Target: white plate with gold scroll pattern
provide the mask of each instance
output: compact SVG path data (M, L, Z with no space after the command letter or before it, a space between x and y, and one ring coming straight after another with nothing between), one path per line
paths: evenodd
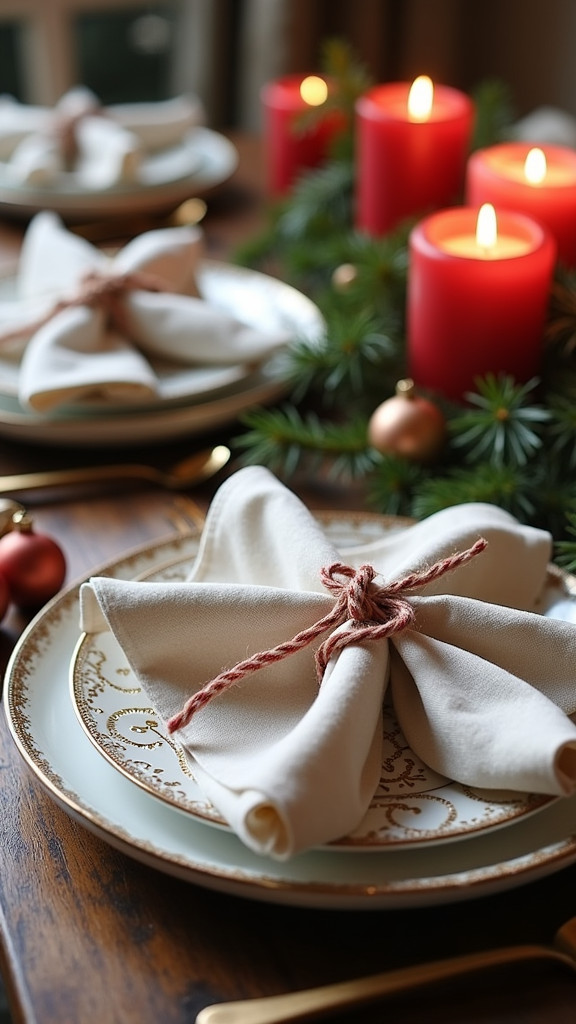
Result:
M313 850L282 864L251 853L230 830L212 827L156 797L116 768L95 746L80 723L70 700L69 667L78 643L79 591L78 582L53 599L28 626L14 649L5 677L4 706L10 731L24 762L50 797L70 816L115 848L156 869L203 887L231 895L286 905L345 910L380 910L442 904L491 894L527 883L576 863L576 797L552 801L537 814L527 814L504 827L471 834L466 841L426 844L375 851L369 856L353 850ZM199 538L177 536L145 546L92 572L132 580L195 557ZM574 614L574 599L558 578L551 577L555 616L564 618ZM352 515L339 518L339 531L352 538L358 528L379 530L378 519Z
M18 362L0 352L0 436L49 445L83 446L129 444L142 444L200 434L236 420L241 413L252 407L277 401L287 391L280 351L258 365L216 366L200 368L171 364L154 366L160 379L160 394L157 401L144 404L105 405L87 402L62 407L47 414L34 413L21 407L17 397ZM247 324L259 329L284 331L295 340L317 341L324 334L324 320L317 306L305 295L286 283L258 271L214 260L202 260L198 270L199 289L206 302ZM9 277L0 280L0 305L9 306L14 297L15 280Z
M115 637L109 632L82 636L71 663L71 693L80 721L99 750L118 769L150 793L186 813L221 827L228 827L216 809L204 798L183 749L169 736L154 708L150 707ZM384 709L384 745L381 778L366 816L354 832L329 845L333 848L370 851L449 841L509 824L544 807L552 799L541 795L481 789L456 783L433 771L410 749L399 727L392 706ZM324 513L319 516L326 531L345 558L346 546L367 543L401 522L380 517ZM145 574L143 578L158 581L185 580L194 559L182 559Z
M43 209L52 210L67 218L86 220L90 218L118 214L152 213L170 208L191 197L201 195L225 181L235 172L238 162L238 153L232 142L219 133L204 127L197 127L185 135L179 145L168 151L150 155L144 160L140 181L120 184L102 190L86 184L74 173L61 174L56 183L43 187L20 183L11 176L9 165L0 161L0 199L6 211L13 215L29 216Z

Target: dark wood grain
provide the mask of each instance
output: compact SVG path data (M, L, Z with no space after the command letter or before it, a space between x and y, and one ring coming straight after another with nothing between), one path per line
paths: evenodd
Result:
M576 911L576 867L499 895L445 906L374 912L321 911L261 903L210 891L161 873L112 848L56 805L24 764L0 714L0 962L17 1024L193 1024L197 1012L209 1002L272 994L364 974L392 967L507 943L551 942L556 927ZM339 1015L340 1024L366 1024L397 1019L409 1024L431 1022L477 1024L574 1024L576 1005L576 975L545 964L497 970L388 1000L385 1005ZM33 497L32 506L37 526L59 539L68 559L68 580L77 580L130 548L174 530L174 497L156 489L135 487L99 493ZM261 222L259 141L240 139L242 162L237 176L212 199L206 225L209 251L219 257ZM110 459L110 452L72 452L1 442L0 472ZM318 483L301 491L315 507L362 507L362 494ZM13 610L0 626L0 664L4 667L26 621ZM20 233L12 225L0 227L0 261L17 250ZM160 461L172 461L186 444L169 444L147 452ZM220 478L190 495L205 510ZM118 448L113 454L117 460L127 453Z

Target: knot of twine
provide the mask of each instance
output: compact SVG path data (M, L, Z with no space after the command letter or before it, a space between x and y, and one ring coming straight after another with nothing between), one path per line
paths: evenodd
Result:
M134 290L140 290L152 292L174 292L172 284L159 276L140 271L112 274L94 270L86 273L81 279L75 293L59 300L41 317L0 333L0 343L15 340L34 333L66 309L84 306L92 308L101 308L105 313L107 325L126 335L130 334L129 318L123 300L127 293Z
M77 132L80 122L86 118L97 116L102 117L107 116L101 105L97 104L92 104L76 110L56 110L52 118L48 131L56 141L60 150L64 165L67 170L72 170L77 159L79 151L78 147Z
M351 619L353 629L331 633L317 649L315 659L317 677L320 684L329 660L336 652L351 644L385 639L413 625L415 617L414 609L407 597L410 592L431 582L471 560L486 548L487 541L480 537L470 548L438 561L429 568L409 574L384 586L378 586L373 582L378 573L372 566L365 564L356 569L341 563L335 563L320 570L322 584L337 596L332 611L311 626L273 648L253 655L230 669L223 671L189 699L178 713L167 721L168 732L172 733L185 726L195 713L215 697L247 675L281 660L307 646L327 630L334 630Z

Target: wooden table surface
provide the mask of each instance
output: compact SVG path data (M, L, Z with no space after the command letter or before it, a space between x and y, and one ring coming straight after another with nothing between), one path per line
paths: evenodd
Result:
M0 900L1 966L15 1022L43 1024L194 1024L197 1012L208 1003L283 992L412 963L508 943L551 942L556 928L576 910L576 866L499 894L438 906L378 911L319 910L261 902L209 890L167 875L113 849L60 809L23 762L0 715ZM540 963L496 970L386 1000L386 1004L339 1015L335 1020L358 1024L400 1018L404 1024L453 1021L462 1024L572 1024L576 1018L576 977L563 967ZM96 567L144 541L159 538L175 527L174 496L150 486L109 492L30 496L26 502L38 527L58 539L67 555L69 582L87 576ZM258 140L238 139L241 166L232 179L210 196L205 228L209 255L224 259L232 247L263 223ZM111 452L59 449L0 440L0 472L109 460ZM0 656L4 667L26 620L12 610L0 626ZM0 268L17 254L23 226L6 220L0 224ZM149 452L160 464L205 441L197 438L190 443L156 445ZM346 494L311 489L304 497L317 507L346 506ZM205 510L223 474L189 495ZM112 454L116 461L145 454L117 447Z

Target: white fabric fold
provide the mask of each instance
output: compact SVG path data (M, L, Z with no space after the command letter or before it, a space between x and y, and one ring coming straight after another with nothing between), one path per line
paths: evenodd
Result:
M138 183L142 161L144 154L139 140L136 134L124 128L109 117L94 115L81 118L75 130L75 139L78 152L75 169L80 185L85 188L96 191L108 189L119 183Z
M204 110L198 97L182 95L158 102L110 105L104 108L95 94L83 85L66 92L52 108L23 104L9 96L0 96L0 160L5 161L9 177L19 185L46 187L57 184L63 172L73 172L78 178L77 184L87 189L100 190L128 183L137 183L144 156L181 145L183 138L204 122ZM74 155L70 166L70 141L74 141Z
M129 582L95 577L81 588L81 627L87 632L112 630L149 700L166 722L211 679L251 655L288 640L326 615L334 607L334 597L320 584L320 568L343 561L356 567L368 562L379 571L379 586L466 549L482 535L488 539L486 550L456 570L406 596L416 613L413 625L388 639L349 645L331 658L319 687L313 656L324 635L300 651L249 675L207 702L175 736L183 747L201 788L246 845L258 852L282 859L350 833L360 824L378 784L382 765L382 704L388 695L411 748L433 769L459 782L478 787L564 795L576 790L576 727L567 716L576 711L576 625L531 612L542 592L551 548L549 534L523 525L492 505L471 504L454 507L367 545L339 553L301 501L261 466L239 471L220 487L209 510L196 563L184 583ZM337 628L348 633L354 627L348 621Z
M22 336L1 342L19 360L19 398L22 405L42 414L67 403L93 399L130 402L151 399L159 393L158 378L149 360L174 360L175 366L256 365L290 341L288 333L277 329L254 328L199 297L195 280L204 239L200 227L154 229L132 240L112 258L67 230L55 213L43 212L32 219L25 235L18 273L16 301L0 302L0 333L22 330ZM84 277L91 272L101 275L145 274L161 283L159 292L130 287L120 298L125 324L111 323L101 306L78 305L62 309L42 323L42 314L54 308L57 302L79 295Z

